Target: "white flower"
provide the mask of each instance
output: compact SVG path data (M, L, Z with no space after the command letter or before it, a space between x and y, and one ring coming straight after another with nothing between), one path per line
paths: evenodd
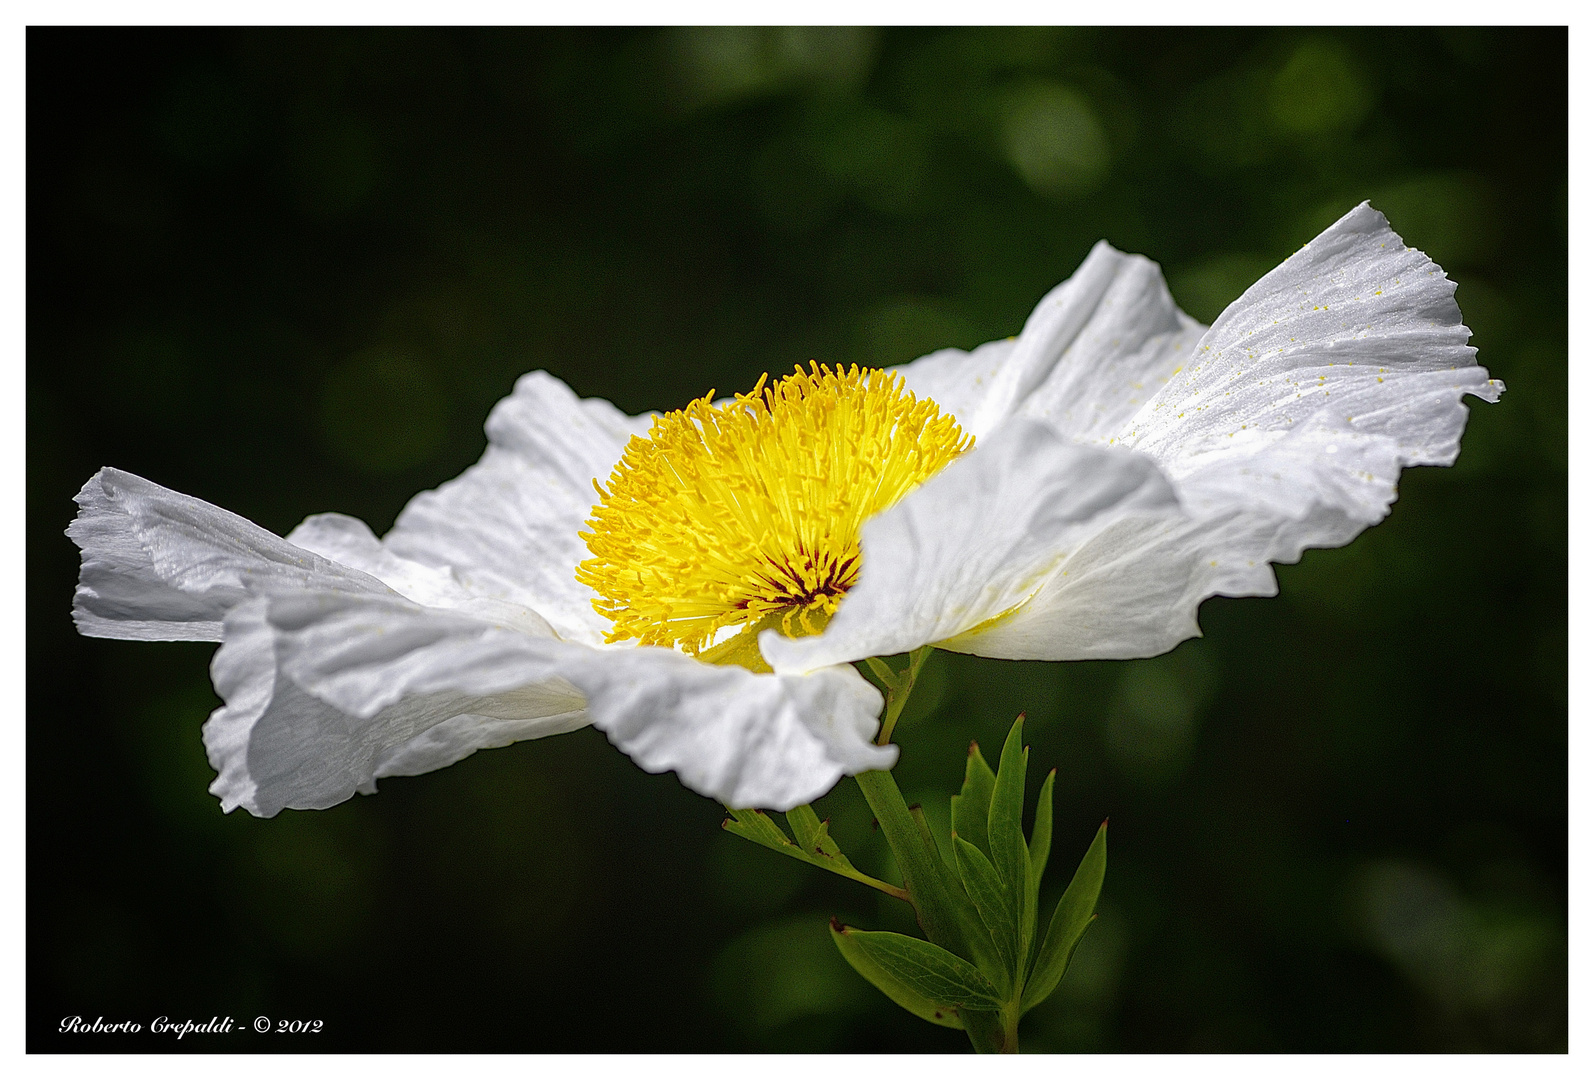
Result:
M385 539L345 515L317 514L283 540L222 509L109 468L84 485L70 535L84 551L74 615L83 634L112 638L221 641L211 672L224 702L203 733L224 810L330 807L386 776L429 772L483 749L593 724L648 771L674 770L689 787L733 805L785 809L824 794L841 775L893 765L896 747L873 744L883 699L850 662L930 645L988 656L1056 660L1153 656L1198 633L1196 610L1205 596L1274 594L1272 563L1298 560L1304 548L1342 545L1387 514L1402 466L1453 462L1466 417L1462 394L1495 400L1503 387L1477 365L1447 277L1364 203L1259 281L1206 329L1175 308L1155 264L1099 243L1076 273L1042 300L1017 338L925 356L888 377L811 374L803 418L767 423L756 449L736 443L758 409L750 400L664 418L630 417L535 371L490 413L485 456L456 480L414 498ZM595 511L593 483L606 477L609 492ZM766 486L770 477L793 476L790 492Z

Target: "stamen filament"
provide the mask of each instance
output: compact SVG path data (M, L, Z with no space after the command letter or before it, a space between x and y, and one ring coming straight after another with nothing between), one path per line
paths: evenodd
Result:
M862 558L858 539L863 521L894 503L973 444L950 415L907 391L901 375L876 369L835 368L815 363L772 384L763 376L752 390L716 407L712 393L655 420L647 438L633 437L600 496L582 536L593 556L578 566L576 577L599 593L593 607L614 622L608 640L675 646L695 655L724 638L726 629L758 623L793 637L819 633L857 580Z

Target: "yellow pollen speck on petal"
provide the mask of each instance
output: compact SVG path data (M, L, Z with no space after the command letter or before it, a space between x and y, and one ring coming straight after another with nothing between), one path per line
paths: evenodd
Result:
M865 520L892 505L972 445L952 416L908 392L900 375L875 369L835 368L816 364L771 384L763 376L752 391L716 407L712 392L684 408L656 418L647 437L632 437L595 506L582 537L592 555L576 570L576 578L599 594L593 607L613 623L607 641L637 640L644 645L675 646L695 655L712 646L715 657L728 642L715 640L726 630L772 628L792 638L820 632L857 579L861 565L860 530Z

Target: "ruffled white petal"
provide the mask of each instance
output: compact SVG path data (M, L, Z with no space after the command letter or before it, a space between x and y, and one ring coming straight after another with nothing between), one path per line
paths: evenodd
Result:
M273 599L268 610L282 669L293 682L353 717L374 719L401 702L454 693L494 702L492 709L474 705L472 711L504 716L509 707L567 703L547 713L560 725L571 726L584 696L586 717L647 771L676 771L687 787L734 805L786 809L824 794L842 774L891 766L896 750L872 746L882 703L878 693L851 668L832 669L805 679L754 673L738 667L713 667L665 648L597 648L529 635L465 615L423 608L398 599L301 594Z
M1188 355L1206 328L1176 308L1155 262L1123 253L1100 241L1074 275L1049 292L1035 308L1018 337L988 343L969 353L953 349L940 350L899 368L910 390L956 416L965 430L983 438L1017 414L1044 419L1075 440L1107 442L1123 435L1123 427L1166 383Z
M1112 274L1100 292L1079 290L1041 302L1077 311L1088 297L1095 297L1094 306L1053 362L1045 376L1015 407L1012 414L1044 419L1075 440L1108 443L1121 435L1123 425L1162 389L1184 361L1206 328L1176 307L1156 263L1143 257L1123 254L1101 242L1085 265L1096 263Z
M354 718L369 718L404 699L438 693L458 693L484 698L556 680L558 661L568 647L549 636L537 636L466 614L423 607L396 597L370 597L331 593L295 592L269 596L264 617L275 632L275 656L282 671L296 684ZM579 696L562 685L548 691L554 698L579 704Z
M74 600L74 620L86 636L142 640L222 640L225 612L268 585L386 594L386 587L370 575L329 560L297 546L228 511L114 468L103 468L75 496L81 510L66 532L82 550L80 577Z
M490 445L480 461L454 480L409 502L383 543L394 555L435 568L448 570L472 595L493 598L539 612L564 639L600 643L610 624L591 607L596 594L574 579L576 565L589 555L579 535L597 497L593 481L606 480L630 435L647 431L649 417L630 418L604 400L578 398L564 383L542 371L520 377L511 396L497 403L486 424Z
M954 415L967 432L1017 342L1015 337L984 343L971 352L953 348L942 349L894 369L902 377L907 388L919 398L933 400L942 412Z
M1468 412L1459 402L1465 392L1494 401L1503 387L1478 366L1453 295L1455 286L1425 254L1406 246L1381 214L1364 202L1251 287L1217 319L1176 378L1126 426L1124 442L1156 458L1177 481L1227 460L1264 459L1267 451L1301 430L1385 439L1401 464L1449 464L1454 460ZM1337 471L1331 453L1317 459L1330 472Z
M564 665L565 675L586 694L592 723L643 768L651 772L675 771L686 786L734 807L756 807L783 811L822 796L844 775L894 766L897 748L872 744L883 702L880 693L851 667L829 667L800 676L757 674L735 666L711 666L663 648L638 648L614 652L591 650L588 657Z
M1006 659L1076 660L1083 659L1129 659L1161 654L1200 632L1196 617L1200 602L1210 595L1272 595L1277 589L1268 563L1233 553L1265 549L1274 528L1271 523L1234 513L1222 519L1192 520L1180 512L1131 514L1095 534L1070 553L1033 598L1007 618L974 634L942 644L950 650Z
M897 504L866 523L862 532L863 561L859 579L821 636L792 640L767 630L761 637L761 652L777 672L797 672L947 641L1015 611L1039 591L1073 551L1114 522L1130 514L1179 514L1173 489L1148 457L1119 449L1075 444L1044 422L1019 417Z
M1280 527L1264 548L1247 553L1257 560L1294 561L1305 547L1341 545L1388 513L1402 466L1453 463L1468 413L1460 400L1465 393L1495 401L1504 387L1477 363L1453 295L1455 286L1429 258L1401 242L1382 215L1364 202L1258 282L1224 312L1200 342L1185 369L1127 427L1123 442L1156 458L1177 484L1188 508L1199 517L1218 517L1237 510L1275 520Z
M471 592L450 569L439 569L397 556L372 533L363 521L342 514L329 513L310 516L289 535L288 541L339 563L371 574L397 593L421 605L463 611L491 621L508 624L535 636L554 636L550 625L538 612L513 602Z
M319 593L256 597L230 610L225 621L226 640L212 662L212 680L226 704L205 723L204 741L218 778L210 787L227 812L241 805L258 816L271 816L285 808L319 809L344 801L357 791L374 792L377 777L410 775L450 764L481 748L566 731L585 722L580 695L545 672L542 681L503 671L501 646L499 671L484 659L452 680L432 666L449 646L448 633L487 635L493 628L447 613L437 613L444 630L433 633L430 651L413 624L426 620L423 611L398 598ZM383 642L383 633L343 640L337 658L312 658L314 645L337 638L335 628L362 610L361 600L368 601L367 630L384 623L409 640L410 649ZM371 673L408 676L402 692L393 695L372 686ZM520 684L499 692L477 693L457 687L485 684ZM325 621L310 614L319 603L330 615ZM506 630L505 635L534 644L526 635ZM333 631L305 634L307 628Z
M479 748L561 732L591 721L646 770L676 772L688 787L733 805L786 809L824 794L844 774L891 766L897 751L872 745L882 703L879 693L850 668L834 668L803 677L756 674L737 667L713 667L667 649L596 648L525 633L460 613L422 607L401 598L301 592L258 598L234 610L212 672L227 703L206 726L206 743L220 776L213 790L228 808L239 804L266 816L282 808L324 807L373 788L377 777L419 773L451 763Z
M1468 412L1459 400L1465 392L1494 401L1503 387L1475 363L1450 283L1434 263L1401 242L1381 215L1363 203L1254 286L1219 317L1177 377L1124 426L1120 443L1154 457L1174 482L1189 520L1126 521L1086 543L1021 611L976 638L950 646L991 656L1046 659L1121 658L1156 654L1199 632L1194 616L1201 600L1210 595L1272 595L1277 589L1270 562L1294 562L1307 547L1341 546L1387 514L1402 466L1453 462Z

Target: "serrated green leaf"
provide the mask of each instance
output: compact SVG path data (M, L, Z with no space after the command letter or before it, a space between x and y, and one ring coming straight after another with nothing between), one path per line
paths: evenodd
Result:
M1021 1009L1026 1011L1045 1000L1055 990L1092 919L1105 876L1107 823L1104 821L1058 904L1024 990Z
M981 754L977 743L970 742L964 781L960 793L951 799L952 828L967 841L989 854L987 827L991 797L995 785L996 777Z
M1019 970L1017 947L1019 936L1016 920L1018 906L1008 893L988 859L973 845L954 833L952 841L961 877L971 899L989 933L1003 964L1004 986L1012 986Z
M1013 906L1013 921L1019 936L1015 955L1027 958L1033 933L1034 918L1028 901L1031 893L1030 870L1028 851L1022 832L1025 778L1028 753L1022 742L1024 716L1020 714L1012 727L1003 748L991 801L988 825L991 861Z
M988 1010L998 1009L1002 1003L994 985L968 961L928 941L890 932L866 932L843 926L832 920L831 933L844 957L868 980L912 1012L938 1022L906 1002L929 1003L933 1009L956 1010L966 1007Z

